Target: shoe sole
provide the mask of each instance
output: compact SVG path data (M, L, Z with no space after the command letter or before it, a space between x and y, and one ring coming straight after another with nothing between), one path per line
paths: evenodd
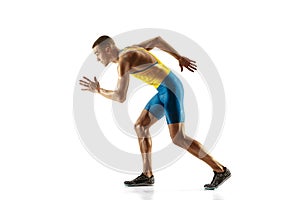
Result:
M227 180L231 177L231 174L223 180L219 185L215 187L210 187L212 188L208 187L204 187L206 191L207 190L214 190L218 188L220 186Z
M125 186L130 187L134 187L147 186L152 186L155 184L147 184L143 183L141 184L124 184Z

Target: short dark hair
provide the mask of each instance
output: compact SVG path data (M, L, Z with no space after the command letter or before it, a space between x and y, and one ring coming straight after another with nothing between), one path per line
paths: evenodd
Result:
M99 37L94 43L92 47L93 48L98 45L101 44L101 45L108 44L114 44L114 42L112 38L106 35L103 35Z

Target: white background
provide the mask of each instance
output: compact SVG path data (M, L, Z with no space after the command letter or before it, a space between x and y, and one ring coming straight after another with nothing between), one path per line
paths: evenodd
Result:
M299 176L299 121L300 117L299 72L300 63L299 58L300 48L299 7L296 1L287 0L283 1L171 1L101 1L4 1L0 3L0 24L1 28L0 47L1 100L0 109L1 124L0 129L0 199L133 199L192 198L213 199L243 199L300 198L297 191ZM221 139L212 153L214 157L231 169L234 176L216 192L203 191L202 185L210 181L213 173L206 165L187 154L172 166L155 174L157 183L154 188L137 190L123 187L122 181L133 176L113 171L103 166L90 156L81 143L76 131L72 114L72 95L76 77L82 64L91 51L91 45L98 36L105 34L113 36L129 30L148 27L169 29L185 35L198 43L209 55L215 64L222 78L225 89L227 104L226 120Z

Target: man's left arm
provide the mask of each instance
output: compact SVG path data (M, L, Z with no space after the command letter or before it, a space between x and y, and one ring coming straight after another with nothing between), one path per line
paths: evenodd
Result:
M158 36L158 37L153 38L140 43L136 46L139 46L144 48L147 50L151 50L156 47L157 48L168 53L178 60L181 70L182 72L184 67L188 69L189 71L194 72L194 70L198 70L196 68L196 62L184 56L181 56L170 44L165 41L162 37Z

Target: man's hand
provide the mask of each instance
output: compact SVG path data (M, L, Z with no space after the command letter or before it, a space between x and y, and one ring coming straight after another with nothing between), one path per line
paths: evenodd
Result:
M181 73L183 71L183 67L187 68L189 71L194 72L194 70L198 70L197 69L196 67L198 66L194 63L197 63L194 61L189 59L189 58L182 56L177 60L179 61L179 65L181 69Z
M89 91L95 93L100 93L100 85L95 76L94 78L94 82L87 78L88 77L83 77L84 80L80 80L80 85L84 86L84 88L80 89L84 91Z

